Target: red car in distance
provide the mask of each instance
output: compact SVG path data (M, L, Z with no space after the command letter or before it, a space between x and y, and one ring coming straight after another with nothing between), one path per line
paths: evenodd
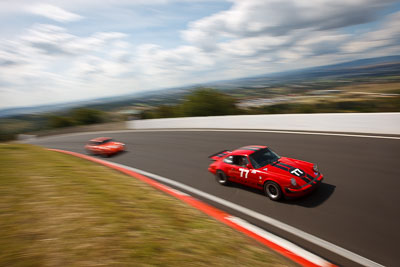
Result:
M209 165L208 170L216 176L216 179L219 184L226 185L230 182L236 182L247 186L264 190L265 194L272 200L278 200L284 197L297 197L305 195L311 192L321 183L323 176L319 171L317 165L303 161L286 157L280 157L266 146L251 145L237 149L233 151L225 150L212 155L208 157L215 161Z
M123 143L114 141L112 138L108 137L99 137L91 140L85 146L86 151L90 154L96 155L100 155L106 157L110 156L123 151L125 150L125 144Z

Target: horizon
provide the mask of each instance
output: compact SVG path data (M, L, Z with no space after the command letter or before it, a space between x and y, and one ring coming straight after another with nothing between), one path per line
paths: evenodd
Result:
M359 0L334 2L323 0L313 2L301 1L241 1L237 0L219 1L156 0L152 1L114 1L112 5L105 1L38 1L20 0L12 3L0 3L2 22L0 33L0 110L86 101L188 86L303 69L384 56L396 56L400 54L400 5L398 1Z
M309 70L321 68L360 61L377 59L388 58L400 57L400 55L394 55L390 56L379 57L369 58L365 58L349 61L341 62L333 64L326 65L314 66L306 68L299 68L293 69L277 72L266 73L253 76L238 77L233 79L219 80L211 81L203 83L195 84L189 84L180 86L164 88L146 90L137 92L119 95L115 95L106 97L94 98L83 99L76 101L62 102L48 103L40 105L26 106L18 106L6 108L0 108L0 113L8 110L19 109L39 108L41 107L59 105L73 105L73 103L77 103L76 107L82 106L81 102L82 103L89 102L83 106L85 106L94 102L99 101L99 103L105 103L105 98L110 98L135 97L143 97L149 94L155 93L161 91L165 91L178 89L188 87L199 87L197 88L205 87L209 84L215 84L243 79L262 77L267 77L277 75L288 74L292 72L305 72ZM121 100L110 100L110 102L117 102Z

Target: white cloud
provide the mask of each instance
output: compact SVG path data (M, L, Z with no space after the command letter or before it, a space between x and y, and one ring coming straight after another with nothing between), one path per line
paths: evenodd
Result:
M214 61L211 57L196 47L190 46L181 46L174 49L166 50L157 45L151 44L139 46L136 55L136 61L139 69L142 74L150 76L151 75L156 76L160 75L170 77L182 77L186 76L190 73L199 72L213 67Z
M38 50L39 53L50 55L63 55L67 56L80 55L87 53L99 52L107 43L125 38L128 35L118 32L100 32L87 37L79 37L68 32L66 28L47 24L35 24L22 35L19 39L27 45Z
M355 52L363 47L381 47L388 43L387 36L390 32L392 35L395 28L400 29L400 26L394 23L387 23L379 30L373 33L375 37L364 41L365 37L360 40L354 39L356 34L346 33L341 30L347 27L360 25L377 20L381 14L380 12L394 2L393 0L339 0L335 1L325 0L310 1L306 0L250 0L246 1L236 0L231 0L233 4L229 10L223 11L190 23L187 29L181 32L182 38L192 45L199 48L206 53L214 55L218 66L223 66L227 69L231 69L235 66L242 69L242 76L249 74L248 70L255 71L253 74L265 73L272 68L274 71L323 64L322 59L327 60L326 64L357 58L358 54L353 57L347 53L343 53L342 47L347 46L348 52ZM393 36L391 42L398 44L400 40L393 41ZM392 18L391 21L400 21ZM250 66L246 67L247 62Z
M26 9L33 14L39 15L60 22L67 22L76 21L82 19L83 17L77 14L68 11L61 8L57 6L41 3L43 4L36 4Z
M189 42L206 50L216 48L212 44L224 38L242 38L267 35L274 36L290 35L294 31L301 29L318 30L324 30L335 29L364 23L374 21L379 11L394 0L339 0L335 1L327 0L316 0L312 1L306 0L249 0L245 1L237 0L233 0L233 5L231 9L201 19L191 23L187 30L182 31L182 37Z
M78 100L84 98L90 98L129 92L129 86L119 87L117 78L131 70L131 63L127 60L123 60L124 55L130 54L129 50L134 50L124 41L126 34L116 32L99 32L87 37L80 37L69 33L67 29L53 25L41 24L36 24L17 39L0 42L0 88L1 98L8 101L0 104L7 106L24 105L30 105L32 100L37 104L43 104L49 102L57 102ZM15 98L23 93L27 97Z
M342 51L348 53L364 53L368 51L386 47L395 46L399 48L397 53L400 52L399 44L400 42L400 12L395 12L397 13L392 14L387 18L379 29L365 33L360 36L354 37L352 41L342 45Z
M189 5L192 1L181 0L131 1L127 0L117 1L114 11L124 9L123 16L110 12L111 1L52 0L50 5L36 1L14 0L28 8L29 12L60 22L78 22L59 25L32 23L29 27L6 38L0 36L0 92L3 106L38 104L108 96L146 90L248 76L303 67L328 64L370 56L388 55L400 52L400 12L390 15L384 21L382 11L392 0L314 0L232 0L232 6L228 9L191 22L174 41L164 44L161 36L156 42L140 40L140 34L157 35L152 29L157 30L161 23L155 23L150 16L144 24L139 23L134 30L122 32L119 27L125 27L127 16L131 14L129 8L140 8L144 5L167 5L171 2L184 2ZM343 30L350 26L376 21L375 29L363 28L362 32ZM99 21L100 17L106 20L107 29L89 27L82 30L88 21ZM88 19L83 21L81 16L66 10L80 10ZM118 23L108 29L108 19ZM175 33L182 29L180 25L168 33ZM17 12L17 5L13 2L11 9ZM0 13L4 14L3 5L0 1ZM97 12L91 13L92 8Z
M219 43L218 47L219 51L229 54L233 56L254 56L261 52L265 52L272 51L277 49L281 46L288 42L289 38L285 36L261 36L259 37L252 37L237 39L231 41L223 42Z

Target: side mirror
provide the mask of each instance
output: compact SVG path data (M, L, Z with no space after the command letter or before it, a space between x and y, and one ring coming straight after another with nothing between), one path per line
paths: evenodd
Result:
M248 169L252 169L252 168L251 164L247 163L249 164L246 164L246 166Z

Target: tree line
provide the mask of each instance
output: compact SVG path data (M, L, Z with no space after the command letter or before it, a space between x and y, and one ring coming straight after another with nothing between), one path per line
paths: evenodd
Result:
M246 115L269 114L283 114L306 113L324 113L347 112L400 112L400 97L388 99L354 100L346 100L330 101L311 103L281 103L259 107L255 107L244 109L237 108L237 100L229 95L214 89L206 88L196 89L192 94L185 97L180 103L173 105L161 105L151 110L144 111L141 116L141 119L166 118L179 117L211 116L228 115Z
M211 116L226 115L232 115L241 114L241 110L236 107L236 100L232 97L228 95L211 88L202 88L196 90L192 93L184 98L183 102L173 105L161 105L152 110L144 111L141 116L142 119L160 118L181 117Z
M157 106L149 110L142 111L140 119L207 116L238 115L269 114L312 113L353 112L400 112L400 97L396 97L387 99L355 100L347 100L329 101L313 103L282 103L260 107L256 107L245 109L241 109L237 107L237 100L233 97L223 92L209 88L199 88L184 97L183 100L175 104L166 104ZM33 132L52 129L108 122L111 120L110 113L96 109L90 108L78 108L65 112L53 114L33 115L27 115L17 116L13 118L0 119L0 141L14 140L17 134Z
M68 113L64 115L50 115L48 119L48 124L49 128L58 128L75 126L93 124L105 122L107 118L106 112L94 109L86 108L78 108L72 110Z

